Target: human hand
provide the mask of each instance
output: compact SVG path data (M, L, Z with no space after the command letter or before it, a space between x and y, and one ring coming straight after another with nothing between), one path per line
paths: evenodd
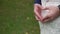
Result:
M45 8L45 10L49 10L48 14L43 18L43 22L46 22L54 19L59 16L59 14L60 12L58 7L54 6L49 6Z
M34 11L36 19L36 20L41 21L42 21L41 10L44 8L39 4L34 4Z

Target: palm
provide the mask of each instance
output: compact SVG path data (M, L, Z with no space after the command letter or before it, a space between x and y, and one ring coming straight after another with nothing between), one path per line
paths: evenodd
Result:
M58 7L52 6L48 6L50 7L47 7L49 11L49 12L45 18L44 17L44 22L52 20L59 16L59 11ZM47 18L49 19L46 19Z

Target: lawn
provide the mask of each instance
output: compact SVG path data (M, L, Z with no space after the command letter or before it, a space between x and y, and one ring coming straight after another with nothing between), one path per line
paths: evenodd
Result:
M0 0L0 34L39 34L39 27L38 23L35 19L33 10L33 6L34 2L33 4L34 0Z

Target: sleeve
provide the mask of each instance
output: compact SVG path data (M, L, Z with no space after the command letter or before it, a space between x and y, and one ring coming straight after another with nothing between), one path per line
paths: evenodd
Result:
M60 9L60 5L58 5L59 11Z
M40 4L41 4L41 0L34 0L34 4L37 4L35 3Z

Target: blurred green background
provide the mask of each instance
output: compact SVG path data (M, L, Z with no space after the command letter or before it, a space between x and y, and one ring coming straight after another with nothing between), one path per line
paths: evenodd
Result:
M39 34L39 27L38 23L35 19L33 9L34 0L0 0L0 34Z

